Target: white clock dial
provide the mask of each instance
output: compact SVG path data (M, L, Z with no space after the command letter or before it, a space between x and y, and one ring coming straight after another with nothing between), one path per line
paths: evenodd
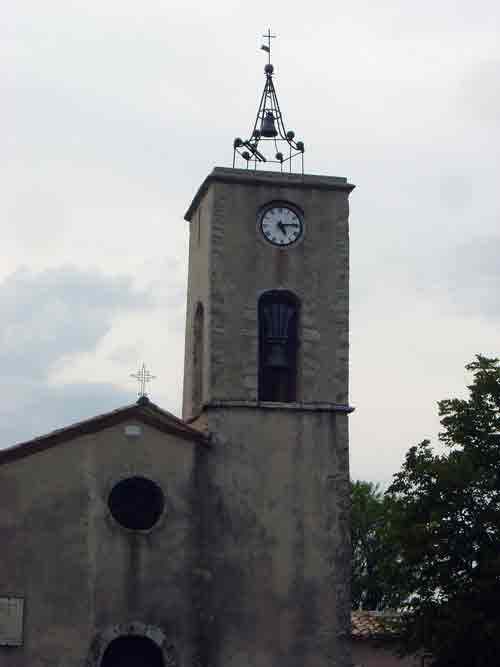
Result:
M302 236L304 229L303 221L299 215L293 210L285 206L272 206L265 211L260 220L260 226L262 233L267 240L274 245L279 247L288 246L296 242Z

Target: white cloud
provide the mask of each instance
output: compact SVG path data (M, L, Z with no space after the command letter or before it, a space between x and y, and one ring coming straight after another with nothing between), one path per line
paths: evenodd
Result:
M2 164L0 302L4 348L0 356L20 408L12 422L23 423L21 407L56 404L59 386L101 385L105 405L113 403L111 385L134 397L129 375L143 359L157 376L152 398L178 413L180 406L188 228L182 217L200 182L215 164L230 166L233 138L250 132L262 88L264 56L259 51L261 35L269 25L279 33L273 46L277 88L286 122L306 144L305 166L307 172L349 176L358 186L351 199L353 400L359 411L352 419L353 475L371 474L359 453L370 451L370 433L385 433L376 443L382 480L399 465L402 450L434 429L436 399L462 391L464 366L476 352L494 351L493 329L498 314L498 146L499 142L497 77L500 49L496 28L500 14L499 4L489 0L474 5L464 0L371 2L356 0L341 7L314 0L301 9L281 0L275 3L216 0L211 2L143 0L140 11L132 0L9 2L0 31L2 42L0 106ZM372 397L395 395L407 388L413 407L388 414Z
M54 387L35 382L18 382L10 386L10 392L5 384L1 389L5 398L0 409L0 448L7 447L54 430L122 406L133 401L129 392L124 391L115 385L102 383L92 383L72 384Z
M70 267L33 274L23 271L16 272L0 284L0 318L3 323L0 339L0 362L4 377L46 379L57 364L71 356L83 352L95 351L99 342L111 329L113 318L120 312L139 308L148 302L143 294L133 294L129 279L104 277Z
M2 371L0 390L3 396L0 419L0 446L5 446L77 420L133 400L133 393L108 382L96 383L82 378L71 384L53 380L64 369L75 364L81 355L96 355L99 347L111 331L117 318L126 314L145 310L152 304L146 294L134 291L128 278L106 276L80 270L74 267L64 267L36 273L20 270L6 278L0 285L0 364Z

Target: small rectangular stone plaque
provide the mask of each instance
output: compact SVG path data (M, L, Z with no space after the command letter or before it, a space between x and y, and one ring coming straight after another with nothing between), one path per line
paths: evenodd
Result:
M21 646L23 641L23 615L24 599L13 597L0 597L0 645L9 646Z
M124 429L125 435L130 438L136 438L141 436L142 434L142 429L140 425L136 424L127 424Z

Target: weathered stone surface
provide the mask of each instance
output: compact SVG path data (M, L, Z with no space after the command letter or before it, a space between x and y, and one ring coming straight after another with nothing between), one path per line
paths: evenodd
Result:
M132 440L126 437L122 424L91 435L86 435L0 467L0 542L3 548L0 563L0 592L23 597L25 601L24 642L20 648L0 646L0 666L5 667L97 667L98 662L86 662L112 628L144 623L154 637L154 628L165 635L165 643L174 647L181 665L190 665L195 662L198 628L193 602L197 595L198 579L193 573L198 566L198 525L199 505L195 469L202 454L197 445L142 424L143 435ZM150 478L162 487L166 501L165 512L155 527L145 532L128 531L115 522L106 502L113 486L122 479L134 475Z
M349 667L349 482L348 459L348 195L352 187L343 179L221 169L212 174L196 196L188 215L191 224L183 413L197 432L181 424L164 432L148 419L133 430L115 422L21 458L5 459L0 468L0 597L22 597L26 603L23 646L0 646L1 667L98 667L109 643L126 634L145 636L160 648L166 667ZM268 289L292 290L300 300L298 395L295 403L258 403L258 298ZM114 484L130 476L148 477L162 488L166 508L158 523L148 531L130 531L117 524L106 503ZM288 201L304 211L306 230L303 241L285 251L272 247L259 234L256 217L259 208L272 201ZM203 326L194 331L192 318L203 304ZM199 433L211 434L210 445Z
M237 666L243 661L264 667L279 664L348 667L350 650L344 640L349 626L349 496L346 416L330 411L277 408L264 409L230 406L207 408L209 428L216 435L213 450L207 460L207 502L204 506L203 568L212 574L205 592L205 612L209 621L206 645L208 664Z
M205 402L216 400L256 400L258 371L257 306L259 296L270 288L291 290L301 301L298 399L307 402L327 401L347 403L348 345L348 196L351 188L344 179L307 176L302 181L297 175L256 173L251 171L215 169L200 192L190 213L192 231L190 247L184 399L183 416L187 418L193 416L192 357L191 331L197 303L201 301L207 314L204 339L206 363L203 392ZM287 249L272 247L258 231L257 216L260 209L271 201L289 202L304 211L305 231L303 241ZM204 229L200 238L198 223Z
M201 187L187 215L192 227L202 206L206 243L202 250L191 242L187 315L188 329L197 303L201 301L209 314L204 333L207 364L204 380L205 414L214 445L203 473L207 502L203 507L202 569L210 574L204 585L203 607L206 620L205 663L233 667L248 664L265 667L278 664L347 667L350 663L347 635L349 626L349 493L347 411L348 391L348 195L352 188L344 179L215 169ZM300 300L297 403L291 404L258 404L258 298L271 288L291 290ZM264 240L257 226L258 211L271 201L292 203L304 212L305 232L302 242L286 249L273 247ZM192 416L191 357L186 354L184 417ZM200 252L209 253L208 271L200 260Z

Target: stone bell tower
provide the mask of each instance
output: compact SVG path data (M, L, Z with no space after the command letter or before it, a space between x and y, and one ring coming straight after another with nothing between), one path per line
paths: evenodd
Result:
M212 447L197 481L203 501L199 517L200 583L197 593L201 663L221 667L274 667L281 664L291 667L348 667L350 660L347 637L350 623L349 562L348 377L348 197L353 188L344 178L291 173L293 159L303 166L304 145L285 129L273 82L273 66L265 65L266 83L251 139L234 141L235 159L242 159L246 168L215 168L202 183L185 216L190 225L190 238L183 418L212 433ZM271 160L265 158L265 146L281 141L286 147ZM278 171L263 171L273 161Z

